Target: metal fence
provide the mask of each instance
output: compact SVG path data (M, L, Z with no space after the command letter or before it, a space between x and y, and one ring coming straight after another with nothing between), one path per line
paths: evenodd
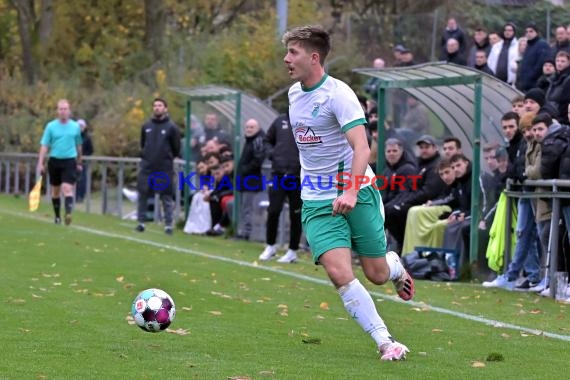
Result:
M127 157L83 156L86 175L86 191L83 203L76 204L75 208L85 212L112 215L122 218L133 218L136 214L136 202L125 202L122 188L136 189L137 168L141 158ZM27 195L34 185L36 180L36 167L38 155L30 153L0 153L0 193ZM253 229L250 238L254 241L265 242L266 215L268 200L267 192L261 192L256 199L256 205L252 219ZM277 243L283 246L288 241L289 233L288 205L285 203L280 219ZM178 176L172 179L175 190L175 200L174 221L183 220L185 216L182 198L184 192L178 184ZM184 160L175 159L175 173L184 172ZM49 202L51 198L50 186L44 185L44 198ZM160 207L154 207L154 221L161 221ZM263 172L267 175L270 171L270 165L264 165ZM154 195L154 205L160 205L159 196ZM46 173L45 185L49 183L49 174ZM194 171L194 163L191 163L190 171ZM198 181L198 177L194 176L192 181ZM199 183L193 183L197 188Z
M547 257L548 258L547 265L546 278L550 280L550 295L553 299L557 291L557 284L555 280L555 273L558 267L559 235L559 230L561 215L560 199L570 199L570 180L552 179L554 180L527 180L523 182L525 186L545 188L545 190L540 192L530 191L513 190L513 184L509 179L505 193L508 199L522 198L539 199L548 199L551 203L552 212ZM511 223L513 202L507 202L506 221L506 236L504 256L504 269L506 270L511 258ZM550 191L546 190L550 187Z

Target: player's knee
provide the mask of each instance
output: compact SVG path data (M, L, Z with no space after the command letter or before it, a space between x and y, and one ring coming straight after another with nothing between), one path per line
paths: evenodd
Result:
M373 284L378 285L382 285L389 281L389 273L385 271L366 271L365 274L368 280L372 282Z

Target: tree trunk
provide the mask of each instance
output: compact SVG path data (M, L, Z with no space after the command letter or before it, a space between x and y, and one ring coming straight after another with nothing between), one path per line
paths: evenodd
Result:
M34 6L34 0L11 0L11 3L17 11L18 15L18 20L19 32L22 48L22 52L23 68L27 82L31 85L35 83L36 77L36 62L33 53L32 39L33 27L35 19Z
M155 60L161 60L163 52L163 46L166 24L166 13L163 0L144 0L145 18L145 30L144 39L145 47L151 51Z
M46 46L50 39L53 28L54 11L53 0L42 0L41 7L40 15L39 32L39 40L40 46Z

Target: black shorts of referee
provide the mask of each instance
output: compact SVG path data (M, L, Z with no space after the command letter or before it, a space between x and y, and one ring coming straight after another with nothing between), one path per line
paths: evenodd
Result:
M49 181L50 185L55 186L60 186L62 183L75 184L77 179L77 169L76 158L65 158L63 159L50 157L48 161L48 165Z

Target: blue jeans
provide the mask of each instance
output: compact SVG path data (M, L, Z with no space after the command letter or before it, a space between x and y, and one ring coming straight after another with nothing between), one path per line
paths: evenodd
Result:
M506 276L510 282L518 278L520 270L524 267L528 280L532 282L540 282L540 268L538 246L538 231L530 199L521 198L518 202L518 214L516 231L517 239L514 255L512 261L509 265Z

